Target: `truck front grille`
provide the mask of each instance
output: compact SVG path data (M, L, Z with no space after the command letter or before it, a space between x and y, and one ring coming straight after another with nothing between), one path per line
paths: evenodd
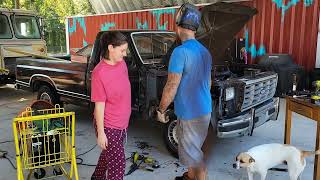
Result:
M269 99L273 97L276 91L277 83L278 76L275 73L275 75L253 80L244 81L246 84L244 90L244 97L241 109L241 111L244 111L252 107L262 103Z

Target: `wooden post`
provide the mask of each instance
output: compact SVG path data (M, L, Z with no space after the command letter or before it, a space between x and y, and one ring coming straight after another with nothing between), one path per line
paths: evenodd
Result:
M20 7L20 1L18 0L12 0L14 1L15 9L19 9Z
M320 180L320 158L317 156L315 156L314 167L314 178L312 179L316 180ZM318 150L320 149L320 123L318 122L317 121L317 126L316 141L316 145L315 149Z
M290 144L291 138L291 124L292 120L291 115L292 117L292 111L290 109L290 99L288 98L286 98L286 109L285 124L285 132L284 136L285 136L284 144Z

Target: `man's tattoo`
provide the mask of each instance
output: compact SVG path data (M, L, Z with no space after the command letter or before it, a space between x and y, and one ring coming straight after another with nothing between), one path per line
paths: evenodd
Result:
M182 75L183 74L172 73L168 73L168 79L164 88L163 91L162 98L159 107L161 111L165 111L172 101L173 101L180 83Z

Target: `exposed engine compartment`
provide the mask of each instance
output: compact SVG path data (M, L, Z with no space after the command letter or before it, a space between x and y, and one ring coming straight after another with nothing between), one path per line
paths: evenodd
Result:
M237 70L232 72L229 67L225 66L215 66L213 74L214 74L214 82L212 96L214 101L216 101L218 113L217 112L218 117L229 117L247 110L268 100L273 97L276 89L277 83L277 74L273 72L267 71L263 71L256 65L253 69L249 66L242 66L241 71L238 65Z

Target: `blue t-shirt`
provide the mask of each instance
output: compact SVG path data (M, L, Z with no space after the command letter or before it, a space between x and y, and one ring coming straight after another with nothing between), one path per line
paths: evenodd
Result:
M210 91L210 86L212 63L212 58L210 53L201 43L194 39L190 39L185 41L179 46L175 48L170 58L169 69L168 68L169 73L177 73L182 74L181 82L180 82L174 101L175 113L179 119L185 120L189 120L200 117L209 113L212 112L212 101Z

